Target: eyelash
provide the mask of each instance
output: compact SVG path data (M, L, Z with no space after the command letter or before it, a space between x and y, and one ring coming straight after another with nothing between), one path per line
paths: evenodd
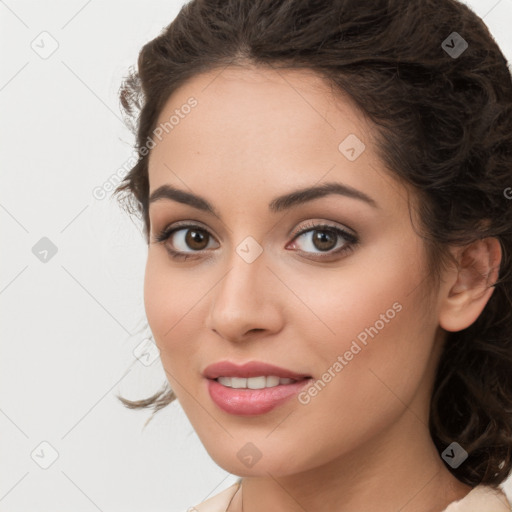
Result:
M305 225L298 231L293 234L292 242L302 235L311 231L332 231L338 236L345 239L347 243L338 249L325 252L325 256L320 256L320 259L325 259L326 256L341 255L353 251L359 242L358 237L339 227L321 223L319 224L311 222ZM198 229L207 233L212 237L208 230L197 224L175 224L171 227L164 228L159 234L155 236L155 242L161 244L167 241L173 233L186 229ZM191 253L185 253L172 249L166 245L166 249L174 260L186 260L194 253L199 254L203 251L194 251Z

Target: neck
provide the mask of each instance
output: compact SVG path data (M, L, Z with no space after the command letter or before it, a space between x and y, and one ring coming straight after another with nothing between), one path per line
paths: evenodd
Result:
M241 490L233 501L230 512L256 512L262 510L278 510L289 512L302 512L306 510L347 512L357 510L378 510L382 512L441 512L452 502L463 498L472 488L457 480L448 470L432 442L428 428L412 408L406 408L400 419L389 428L357 449L345 454L321 467L315 467L298 474L253 476L243 478Z

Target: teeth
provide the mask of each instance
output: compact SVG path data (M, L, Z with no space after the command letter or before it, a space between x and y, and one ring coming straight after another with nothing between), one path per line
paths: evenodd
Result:
M276 376L267 376L266 379L266 387L274 387L280 384L281 384L281 380L285 380L280 378Z
M217 380L221 385L237 389L260 389L272 387L279 385L285 385L294 382L294 379L286 378L280 378L276 376L260 376L248 378L230 377L221 376Z
M219 377L217 380L218 382L224 386L229 387L231 387L231 378L229 377Z
M240 378L235 377L231 378L231 387L236 388L246 388L247 386L247 378Z

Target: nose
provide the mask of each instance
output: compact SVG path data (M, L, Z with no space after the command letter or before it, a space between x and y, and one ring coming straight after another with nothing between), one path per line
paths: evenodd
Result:
M263 336L279 332L283 325L283 316L280 285L279 281L268 267L264 251L253 263L248 263L234 251L229 261L224 276L211 292L211 303L206 322L206 326L224 339L233 342L244 341L257 335Z

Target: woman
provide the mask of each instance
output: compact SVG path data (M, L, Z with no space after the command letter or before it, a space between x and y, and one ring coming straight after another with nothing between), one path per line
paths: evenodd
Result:
M125 81L120 97L127 113L136 116L138 161L117 191L140 211L149 247L144 288L146 314L170 386L146 400L122 402L129 407L153 407L156 412L177 397L209 454L223 469L242 477L235 485L190 510L242 512L270 511L495 512L511 510L500 486L511 470L512 352L511 278L512 204L506 192L512 185L512 80L504 57L481 20L468 7L454 0L216 0L195 0L185 5L172 23L140 52L137 71Z

